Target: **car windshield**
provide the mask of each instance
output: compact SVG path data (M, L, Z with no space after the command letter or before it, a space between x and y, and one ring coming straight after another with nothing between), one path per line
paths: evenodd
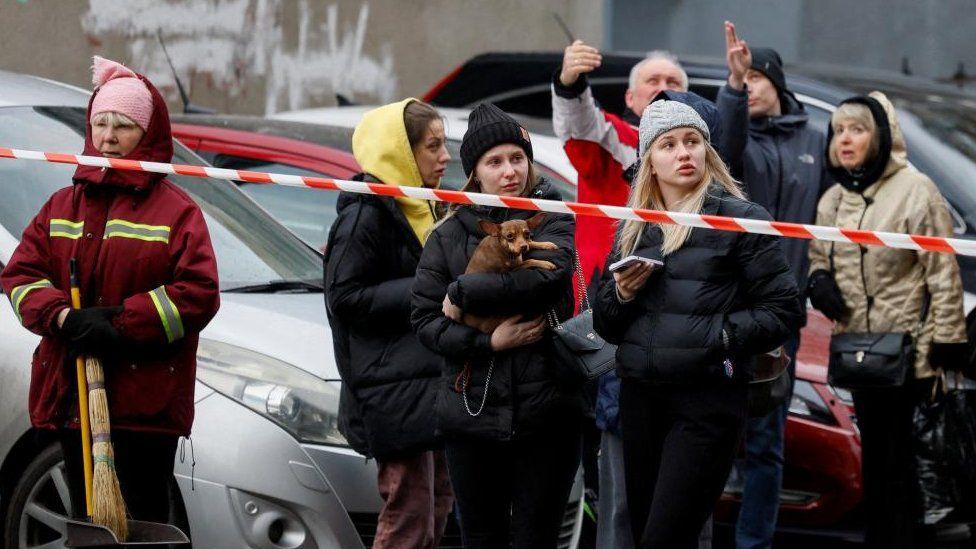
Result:
M253 287L281 281L299 281L321 286L321 258L316 252L275 221L270 215L245 196L232 182L219 180L170 175L168 179L191 194L204 212L217 258L221 290L230 290L240 287ZM9 160L0 161L0 225L12 238L17 238L54 191L71 185L74 166L33 161ZM71 153L82 150L86 120L84 109L71 107L0 107L0 147ZM176 142L173 163L202 164L201 160Z

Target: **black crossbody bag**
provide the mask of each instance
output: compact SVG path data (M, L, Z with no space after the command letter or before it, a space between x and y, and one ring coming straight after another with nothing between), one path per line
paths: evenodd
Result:
M873 301L873 296L868 295L862 260L861 267L862 281L867 299L867 309L866 314L868 333L844 333L831 335L828 370L828 380L831 385L851 389L897 387L904 384L916 360L916 343L926 321L930 300L927 290L919 322L914 333L904 332L870 332L870 312ZM833 242L830 257L831 274L834 272ZM913 292L906 297L906 305L914 294Z
M615 365L616 346L607 342L595 332L593 325L593 316L578 256L574 249L574 268L579 290L580 313L560 323L554 310L549 310L546 315L557 360L575 377L582 381L589 381L597 378L611 370Z

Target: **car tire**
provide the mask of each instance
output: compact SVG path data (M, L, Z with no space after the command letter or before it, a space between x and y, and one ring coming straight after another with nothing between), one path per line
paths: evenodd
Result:
M11 491L3 522L3 547L10 549L26 549L63 538L63 529L59 532L56 528L36 523L41 522L25 513L26 506L33 504L37 506L35 514L45 511L49 512L46 518L51 521L70 518L70 497L64 484L62 493L55 485L64 480L63 474L64 469L62 449L56 442L47 446L29 462ZM178 486L175 481L170 483L170 523L175 525L190 537L189 522ZM24 519L33 520L26 526L27 532L21 532Z
M60 484L64 480L62 451L59 444L50 444L29 461L10 493L6 513L3 519L3 546L9 549L24 549L63 539L63 522L59 533L56 522L70 517L70 497L67 493L66 484ZM29 506L33 507L34 511L25 512ZM43 515L44 521L38 520ZM25 520L31 521L24 525Z

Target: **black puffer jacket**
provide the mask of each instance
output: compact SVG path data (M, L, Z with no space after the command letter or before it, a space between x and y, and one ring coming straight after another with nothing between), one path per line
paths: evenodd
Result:
M552 343L547 336L535 344L497 353L491 351L490 336L449 319L442 314L442 303L446 293L466 313L482 316L508 316L521 314L530 319L554 308L561 318L566 318L572 311L571 283L573 268L574 221L569 215L549 214L533 232L533 240L557 243L559 250L530 252L527 256L551 261L557 266L556 270L529 269L502 274L463 274L476 247L485 235L478 226L478 220L486 218L499 222L515 218L529 218L533 212L509 209L464 206L433 231L425 246L413 289L413 311L411 319L421 341L428 347L445 357L437 401L437 417L440 434L503 441L528 435L557 421L571 422L582 413L582 399L580 389L553 359ZM480 405L490 360L494 357L494 365L486 406L479 417L471 417L464 407L461 394L455 390L456 378L467 363L472 367L468 399L473 412ZM542 179L530 195L534 198L559 199L559 193Z
M594 322L597 332L608 341L618 344L617 359L619 376L663 383L686 384L710 384L749 380L753 356L780 346L793 331L798 330L803 318L796 285L776 237L696 228L682 247L663 259L665 265L652 275L633 301L621 303L617 296L612 274L605 271L594 305ZM731 195L718 185L711 185L701 213L768 220L769 216L762 207ZM647 224L635 254L660 259L663 233L658 226ZM730 357L733 366L731 379L723 362ZM723 327L729 336L730 348L726 349L722 335ZM616 251L606 263L618 260Z
M342 193L338 201L338 216L331 229L325 259L326 305L332 330L337 363L343 382L339 413L339 428L354 449L362 454L383 459L436 447L433 416L436 385L440 375L440 357L420 344L410 325L410 291L422 250L420 243L393 198Z

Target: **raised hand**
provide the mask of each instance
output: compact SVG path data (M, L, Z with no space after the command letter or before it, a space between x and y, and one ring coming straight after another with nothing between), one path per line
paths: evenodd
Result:
M730 87L737 90L743 89L745 81L745 76L752 64L752 55L747 43L737 37L734 24L725 20L726 61L730 72L728 80Z
M602 56L598 49L584 44L582 40L577 40L565 48L561 71L559 78L561 83L567 87L573 85L582 74L591 72L600 66L602 61Z

